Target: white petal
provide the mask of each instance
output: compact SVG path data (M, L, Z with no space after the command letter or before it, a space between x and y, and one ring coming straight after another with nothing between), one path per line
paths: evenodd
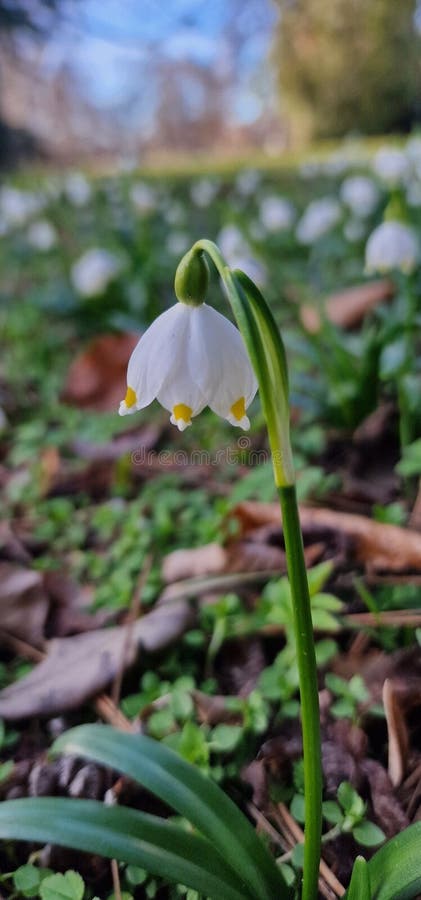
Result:
M191 423L191 418L201 412L206 405L206 401L198 387L189 374L186 356L188 341L184 340L182 347L178 348L179 353L177 366L171 369L171 374L164 382L157 396L158 402L172 413L170 421L182 431Z
M193 310L190 327L191 340L188 349L188 359L191 378L194 379L206 402L216 414L229 418L232 414L231 409L242 397L247 408L257 391L257 382L247 354L243 340L239 331L230 321L205 303ZM246 416L240 418L232 417L235 424L245 427L249 424Z
M239 427L243 430L248 431L250 428L250 421L248 417L243 415L241 419L236 418L231 412L230 414L225 416L228 422L234 426Z
M132 389L136 396L135 402L129 408L124 400L120 406L119 414L124 415L147 406L156 398L163 383L171 374L172 370L177 363L180 346L184 346L184 336L188 329L189 306L178 303L157 318L140 339L129 360L127 376L128 387Z

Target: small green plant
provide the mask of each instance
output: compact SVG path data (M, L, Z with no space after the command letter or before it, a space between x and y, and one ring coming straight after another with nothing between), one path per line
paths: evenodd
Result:
M369 695L363 679L359 674L355 675L348 681L332 673L327 673L325 677L325 685L336 698L330 708L331 714L337 718L348 718L357 723L359 716L359 705L368 703Z
M325 801L322 806L323 814L326 821L333 826L322 838L323 842L333 839L342 833L351 833L358 844L367 847L375 847L384 842L386 838L382 830L376 825L366 819L367 808L365 803L349 782L344 781L338 787L337 796L338 802L332 801Z
M12 882L14 890L19 898L38 898L42 900L84 900L87 896L84 882L80 874L73 870L69 870L62 874L53 872L47 868L37 866L32 863L28 863L18 867L14 872L0 876L0 882Z

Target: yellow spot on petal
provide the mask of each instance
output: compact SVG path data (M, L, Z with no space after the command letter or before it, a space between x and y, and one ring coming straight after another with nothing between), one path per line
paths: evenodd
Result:
M127 390L125 398L125 403L127 408L130 408L136 404L137 400L136 392L130 387L128 387Z
M245 404L245 400L244 396L238 399L231 407L230 411L234 418L239 421L245 416L246 412Z
M181 403L174 406L173 409L173 414L176 421L181 420L185 421L189 425L191 421L192 410L189 406Z

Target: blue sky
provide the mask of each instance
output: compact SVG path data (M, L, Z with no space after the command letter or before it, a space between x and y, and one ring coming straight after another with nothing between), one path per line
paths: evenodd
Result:
M64 20L50 45L47 57L48 64L53 70L64 64L70 68L82 93L99 108L112 111L124 107L136 93L140 73L147 72L148 60L155 54L175 62L188 60L202 67L217 68L228 66L232 80L231 113L241 121L252 120L259 111L259 104L252 84L254 75L266 61L273 25L277 19L274 0L74 0L65 7Z

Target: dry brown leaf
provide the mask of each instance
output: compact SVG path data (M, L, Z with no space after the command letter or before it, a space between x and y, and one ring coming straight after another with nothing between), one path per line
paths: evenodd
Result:
M242 715L238 712L234 712L230 709L229 704L225 695L212 695L206 694L199 690L194 690L192 694L199 722L208 725L213 726L222 722L233 724L241 724L242 720Z
M368 312L384 301L389 299L395 294L395 286L389 279L381 279L345 289L328 297L325 302L325 314L328 320L333 324L346 329L356 327ZM316 333L320 330L322 323L322 317L319 311L315 306L306 305L301 308L300 314L302 323L308 332Z
M39 473L39 488L41 496L46 496L49 492L57 477L60 471L61 463L59 451L55 446L49 446L40 454Z
M165 582L170 583L187 578L205 575L218 574L226 571L227 561L227 551L222 548L219 544L211 543L201 547L195 548L180 549L172 552L164 558L162 566L162 574Z
M19 638L37 646L43 643L44 637L44 627L49 607L49 599L43 588L42 577L40 573L34 570L3 561L0 565L0 616L1 628Z
M120 400L124 398L126 390L126 373L128 360L139 338L138 334L129 332L122 334L105 334L94 339L72 363L68 372L62 399L70 404L83 408L103 411L116 409Z
M142 650L149 653L157 652L179 638L191 622L192 612L189 603L180 602L158 605L150 612L137 621L131 629L129 642L127 625L98 630L68 638L56 639L49 643L47 657L26 676L0 692L0 716L11 721L35 715L51 716L79 706L94 695L99 693L110 683L120 670L124 653L124 668L128 668Z
M395 787L399 785L403 779L406 770L409 741L408 732L399 696L391 679L386 679L383 686L383 704L385 712L388 732L388 772L392 785Z
M395 408L393 403L390 402L381 404L367 416L355 430L353 434L353 443L365 450L367 446L373 445L376 447L384 441L391 429L393 417L395 416ZM363 459L366 460L366 454Z
M32 558L31 556L22 542L13 530L9 522L4 521L0 523L0 550L2 557L8 560L23 564L29 564Z
M254 572L274 570L280 573L285 572L286 566L285 559L285 555L280 546L276 546L250 540L251 541L236 541L230 544L227 562L227 571L232 572Z
M97 629L116 620L117 611L106 609L91 613L89 609L93 601L94 589L90 586L82 586L62 572L52 571L44 573L44 585L48 594L53 602L53 608L49 620L49 637L63 637Z
M374 759L366 758L361 761L361 770L368 780L374 814L377 821L388 838L392 837L406 828L410 823L396 795L387 773L381 764Z
M364 516L334 511L327 508L316 508L300 506L300 520L304 532L309 530L326 529L336 533L340 532L352 540L355 559L366 566L367 570L386 570L397 572L408 570L421 571L421 535L417 532L394 525L376 522ZM280 518L279 506L275 504L265 504L253 501L246 501L238 505L232 513L242 524L243 535L252 529L261 525L279 522Z
M131 453L135 465L139 465L145 453L156 445L162 433L162 429L156 425L149 423L115 436L107 443L95 443L76 439L73 443L72 448L76 454L84 459L97 462L113 461L118 460L127 453Z

